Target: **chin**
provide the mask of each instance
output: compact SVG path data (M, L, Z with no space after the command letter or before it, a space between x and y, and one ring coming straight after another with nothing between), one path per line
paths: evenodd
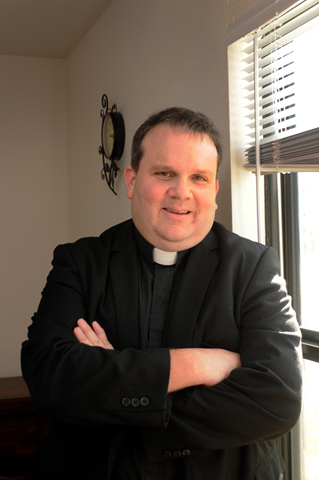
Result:
M160 242L160 246L156 247L158 248L165 251L170 252L182 251L191 248L201 241L199 240L191 239L169 238L165 238L167 239L162 239Z

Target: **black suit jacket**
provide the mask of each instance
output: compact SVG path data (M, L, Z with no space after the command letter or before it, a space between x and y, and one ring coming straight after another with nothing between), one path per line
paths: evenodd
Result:
M284 466L273 441L292 428L300 413L301 385L301 359L299 330L283 280L278 275L278 258L274 250L242 238L228 231L215 222L211 233L198 245L190 250L185 272L178 270L175 275L162 349L140 349L140 324L138 304L138 256L132 221L127 221L106 231L98 238L88 238L57 247L39 308L29 329L29 340L23 343L22 356L23 373L36 404L54 419L52 431L44 448L46 479L101 479L110 474L124 438L137 431L149 462L167 462L179 457L184 466L185 478L230 480L241 479L279 479ZM170 364L169 348L184 347L223 348L241 353L242 367L233 371L227 379L214 387L198 386L167 395ZM96 320L104 327L116 351L89 347L76 341L72 330L81 316L89 322Z

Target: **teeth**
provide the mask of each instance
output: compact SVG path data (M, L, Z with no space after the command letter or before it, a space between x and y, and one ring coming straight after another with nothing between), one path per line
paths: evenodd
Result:
M169 212L177 214L186 214L190 212L188 210L182 211L177 211L172 209L166 208L164 209L167 210Z

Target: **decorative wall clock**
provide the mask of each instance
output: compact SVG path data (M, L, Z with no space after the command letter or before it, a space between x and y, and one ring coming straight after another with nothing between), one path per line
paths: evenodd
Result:
M109 187L113 192L116 195L114 188L114 178L116 178L119 168L116 163L122 156L124 150L125 140L125 127L123 117L117 110L117 106L115 103L110 109L108 106L108 98L106 94L102 95L102 105L103 109L101 109L100 115L102 119L101 134L101 145L99 148L99 152L102 156L103 162L103 167L101 172L101 176L103 180L105 179Z

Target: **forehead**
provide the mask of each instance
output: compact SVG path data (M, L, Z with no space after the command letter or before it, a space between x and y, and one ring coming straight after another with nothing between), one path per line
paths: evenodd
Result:
M215 163L218 157L217 150L212 140L208 135L191 132L179 127L174 128L166 124L160 124L149 131L145 136L142 143L143 154L141 160L142 162L144 157L148 161L158 159L166 160L169 158L173 159L177 156L183 156L185 160L192 161L207 159L207 161L211 160Z

